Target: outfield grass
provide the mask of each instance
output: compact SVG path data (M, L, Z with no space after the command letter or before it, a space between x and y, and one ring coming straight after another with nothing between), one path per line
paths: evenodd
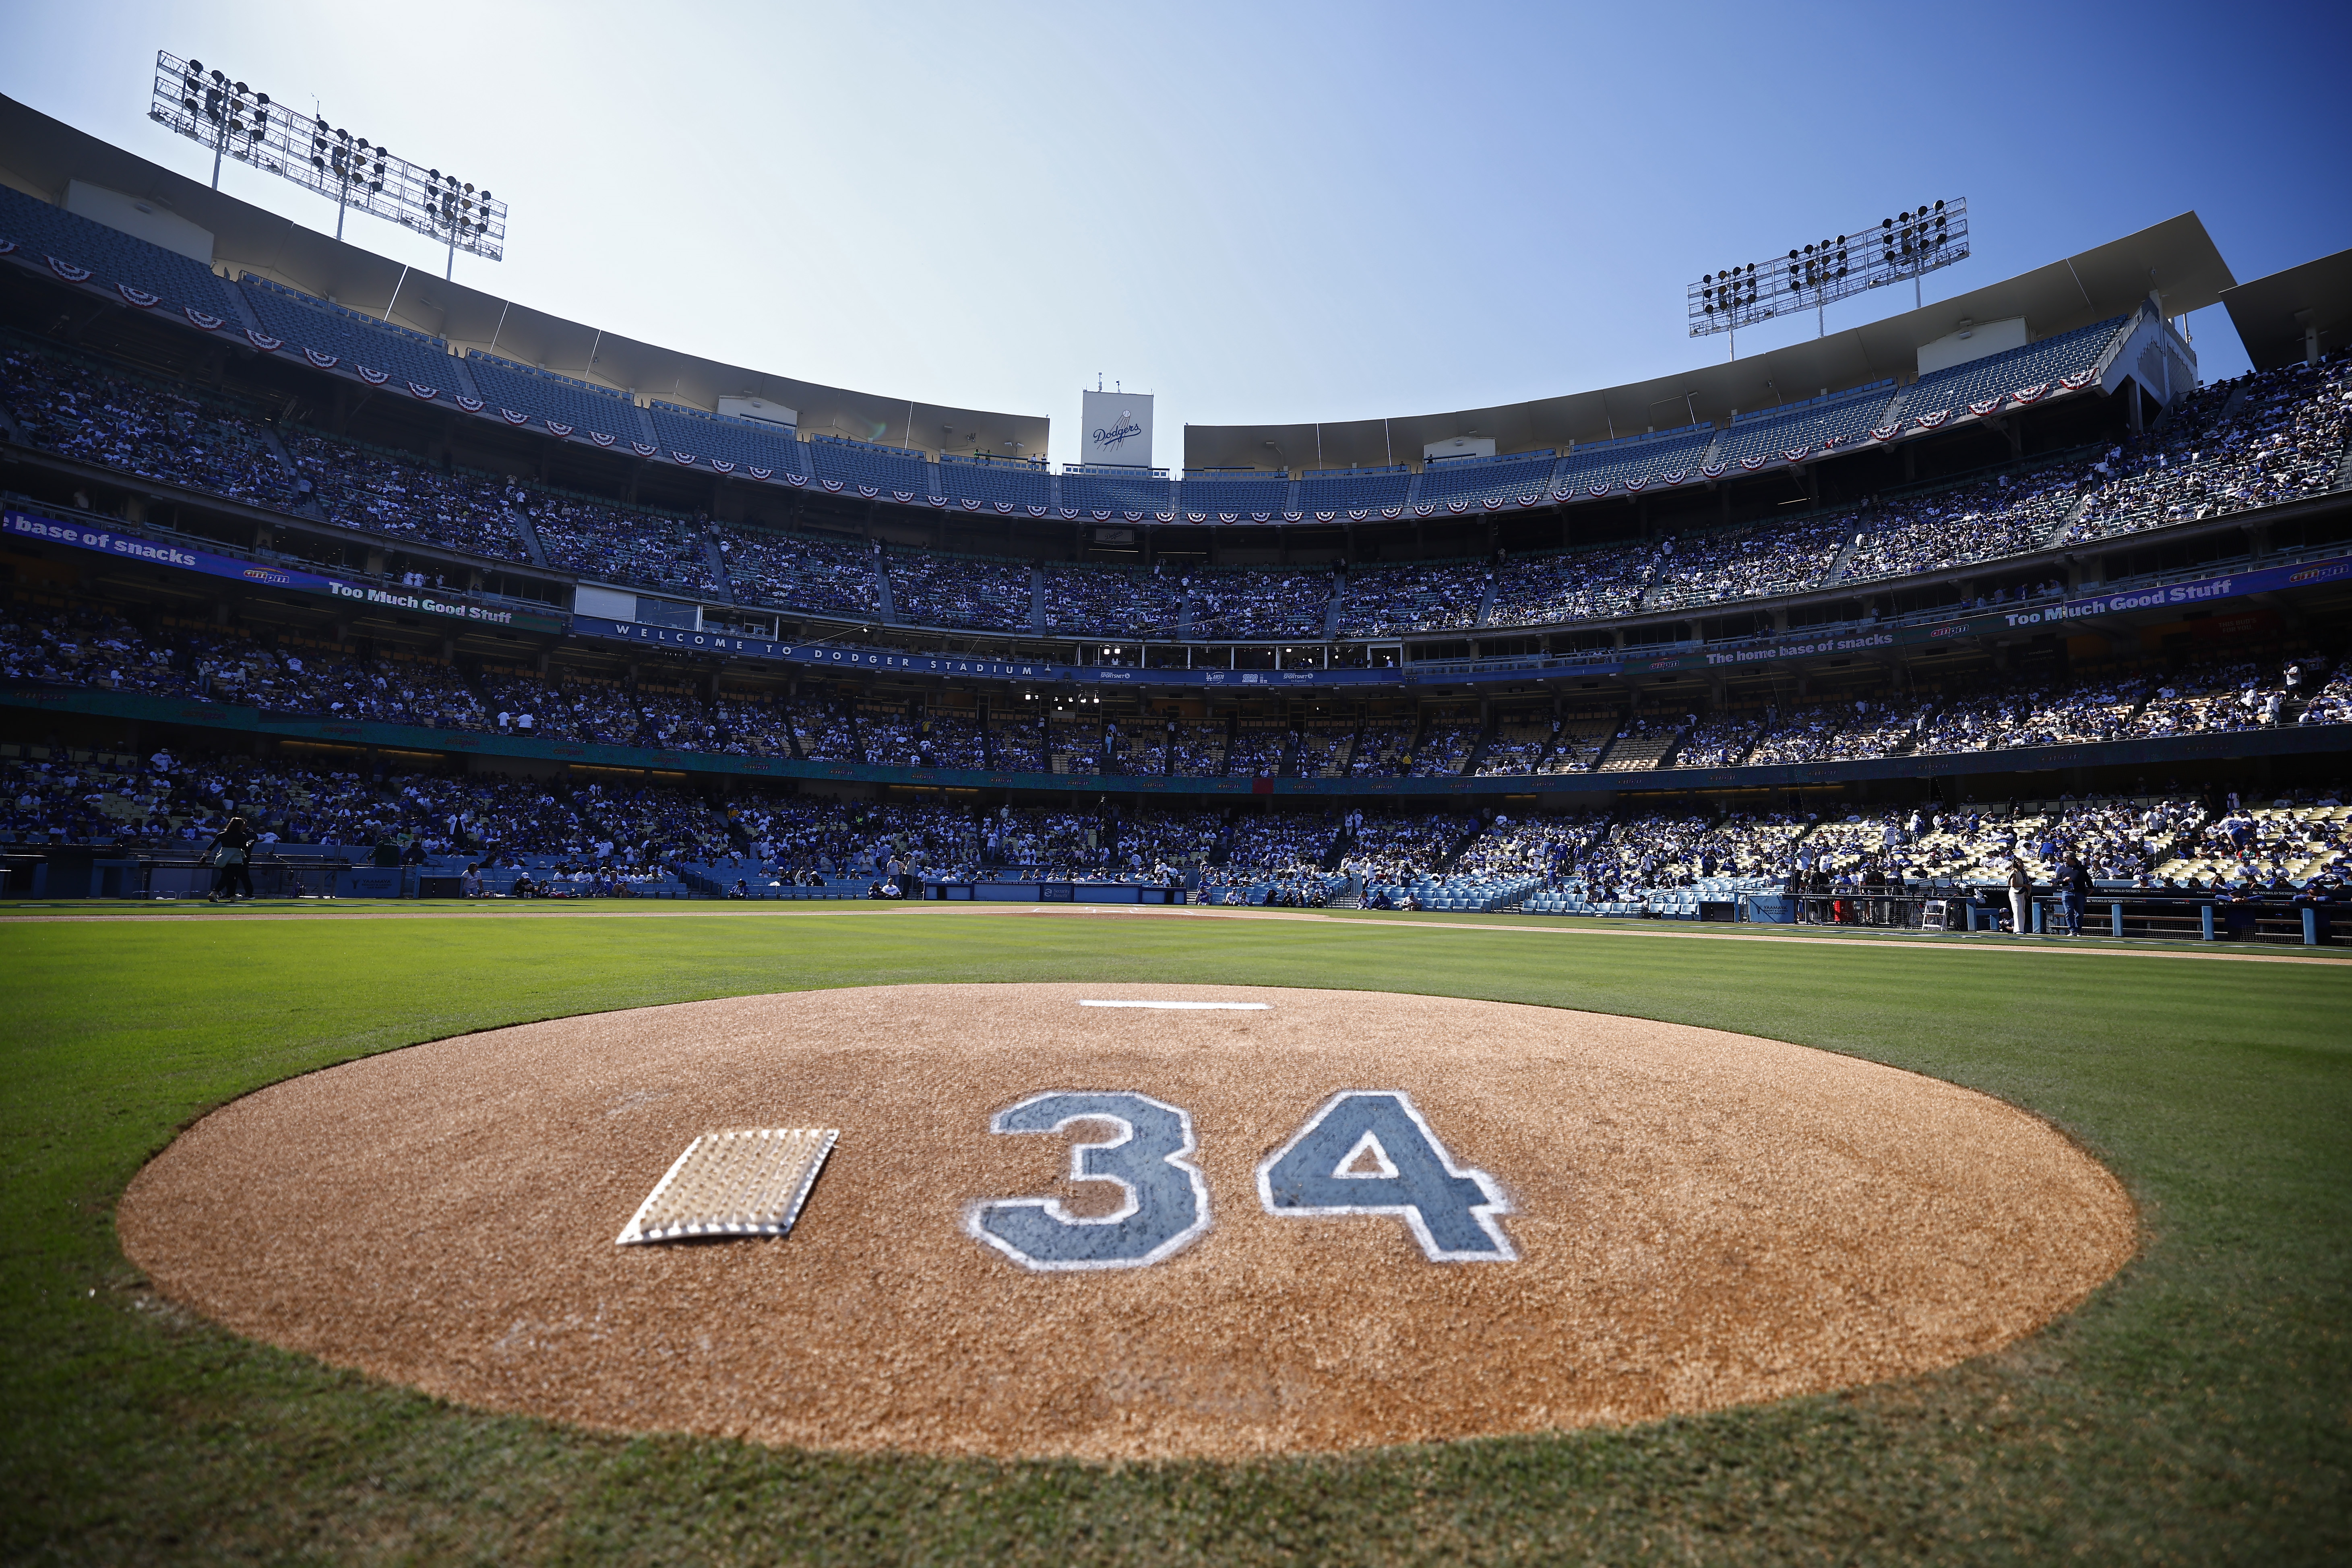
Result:
M817 914L732 913L691 919L114 920L0 925L0 989L8 1027L0 1287L10 1343L1 1376L0 1553L11 1562L183 1559L1164 1562L1546 1561L2341 1562L2352 1553L2352 967L1847 945L1651 940L1387 922L954 918L913 909L855 907ZM567 1014L803 987L918 981L1091 980L1287 984L1416 991L1596 1009L1787 1038L1937 1075L2030 1107L2068 1130L2120 1173L2144 1211L2144 1252L2077 1314L2008 1352L1925 1379L1633 1428L1243 1465L1076 1466L812 1456L698 1438L617 1438L462 1409L233 1338L156 1299L116 1246L110 1209L136 1168L205 1108L288 1075L425 1038Z

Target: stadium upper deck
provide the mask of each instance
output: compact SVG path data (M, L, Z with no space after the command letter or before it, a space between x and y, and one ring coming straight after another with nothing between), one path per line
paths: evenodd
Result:
M1613 391L1588 395L1604 424L1582 434L1570 398L1493 458L1388 464L1325 426L1323 469L1118 477L802 431L604 386L255 277L223 278L188 257L10 189L0 191L0 414L17 582L77 581L65 608L100 618L146 677L91 663L71 634L38 633L10 667L16 679L80 689L96 710L292 711L395 745L467 732L503 745L595 747L617 766L684 752L732 770L1176 780L1339 789L1587 790L1644 773L1783 784L1805 770L1952 768L1973 749L2102 748L2102 758L2168 754L2253 729L2307 750L2345 720L2341 702L2287 699L2256 725L2184 721L2135 673L2122 700L2099 665L2144 662L2189 614L2226 612L2258 668L2295 657L2269 605L2327 624L2340 604L2347 528L2346 367L2273 354L2256 375L2193 392L2193 360L2168 318L2183 299L2130 296L2134 268L2228 281L2193 216L1969 297L1969 309L2025 310L2036 335L2004 351L1872 378L1873 331L1916 337L1908 318L1808 347L1814 396L1734 412L1750 361L1697 374L1670 430L1612 431ZM359 660L330 680L254 675L181 623L205 605L256 649L329 645ZM2055 644L2074 652L1998 723L1968 703L2000 701L2011 649ZM2310 296L2263 279L2271 308L2312 313ZM1832 689L1868 718L1809 711ZM804 699L854 671L858 691Z

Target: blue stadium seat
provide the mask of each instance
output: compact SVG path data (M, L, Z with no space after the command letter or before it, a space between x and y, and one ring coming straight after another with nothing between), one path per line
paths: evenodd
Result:
M682 451L700 458L713 458L766 469L777 474L808 474L801 440L782 426L771 427L654 400L646 407L657 443L665 452Z
M917 450L817 436L808 445L813 477L847 486L868 487L886 493L927 497L933 492L929 458Z
M0 234L17 242L27 258L37 263L44 255L90 271L94 284L122 284L160 297L165 306L191 308L234 321L238 319L225 285L206 265L67 211L13 188L0 184Z
M240 283L247 306L269 335L284 340L292 348L305 348L449 395L455 390L456 377L445 340L368 318L361 313L249 275Z
M624 394L484 354L479 351L467 351L467 365L488 408L511 410L541 420L566 424L581 433L607 434L627 442L644 439L635 403Z

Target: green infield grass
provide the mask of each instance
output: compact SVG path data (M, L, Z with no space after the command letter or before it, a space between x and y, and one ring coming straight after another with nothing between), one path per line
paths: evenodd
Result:
M1935 944L1678 941L1380 920L1031 919L835 906L670 919L193 917L17 921L0 926L0 999L8 1023L5 1142L0 1557L11 1563L171 1561L888 1563L1816 1562L2281 1563L2352 1561L2352 966ZM157 1298L117 1247L112 1206L138 1167L209 1107L294 1073L446 1035L565 1015L798 988L914 982L1078 980L1288 984L1433 993L1598 1010L1763 1035L1885 1061L1987 1091L2049 1117L2116 1170L2142 1210L2142 1252L2078 1312L2007 1351L1936 1375L1644 1426L1244 1464L1083 1465L837 1457L670 1436L615 1436L471 1411L236 1338Z

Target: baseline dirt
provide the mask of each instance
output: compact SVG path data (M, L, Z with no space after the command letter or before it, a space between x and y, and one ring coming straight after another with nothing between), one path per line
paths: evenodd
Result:
M723 1000L527 1026L399 1050L276 1085L207 1116L137 1176L118 1214L124 1247L166 1293L244 1333L474 1405L621 1430L682 1430L820 1447L1084 1458L1239 1457L1639 1421L1920 1373L1996 1349L2077 1304L2131 1254L2137 1219L2118 1183L2052 1127L2007 1105L1939 1081L1778 1041L1599 1015L1447 998L1266 988L1037 984L877 987ZM993 1197L1056 1196L1079 1215L1109 1213L1117 1188L1068 1178L1071 1141L1100 1138L1100 1121L1058 1135L992 1135L992 1113L1041 1090L1140 1091L1192 1113L1212 1226L1187 1248L1150 1267L1085 1273L1032 1273L965 1232L967 1207ZM1509 1195L1515 1262L1431 1263L1400 1218L1274 1216L1262 1207L1254 1171L1339 1089L1404 1090L1459 1165L1488 1172ZM789 1238L622 1247L614 1237L678 1152L699 1132L757 1126L839 1126L841 1140ZM1080 1007L1082 998L1267 1001L1265 1012Z

